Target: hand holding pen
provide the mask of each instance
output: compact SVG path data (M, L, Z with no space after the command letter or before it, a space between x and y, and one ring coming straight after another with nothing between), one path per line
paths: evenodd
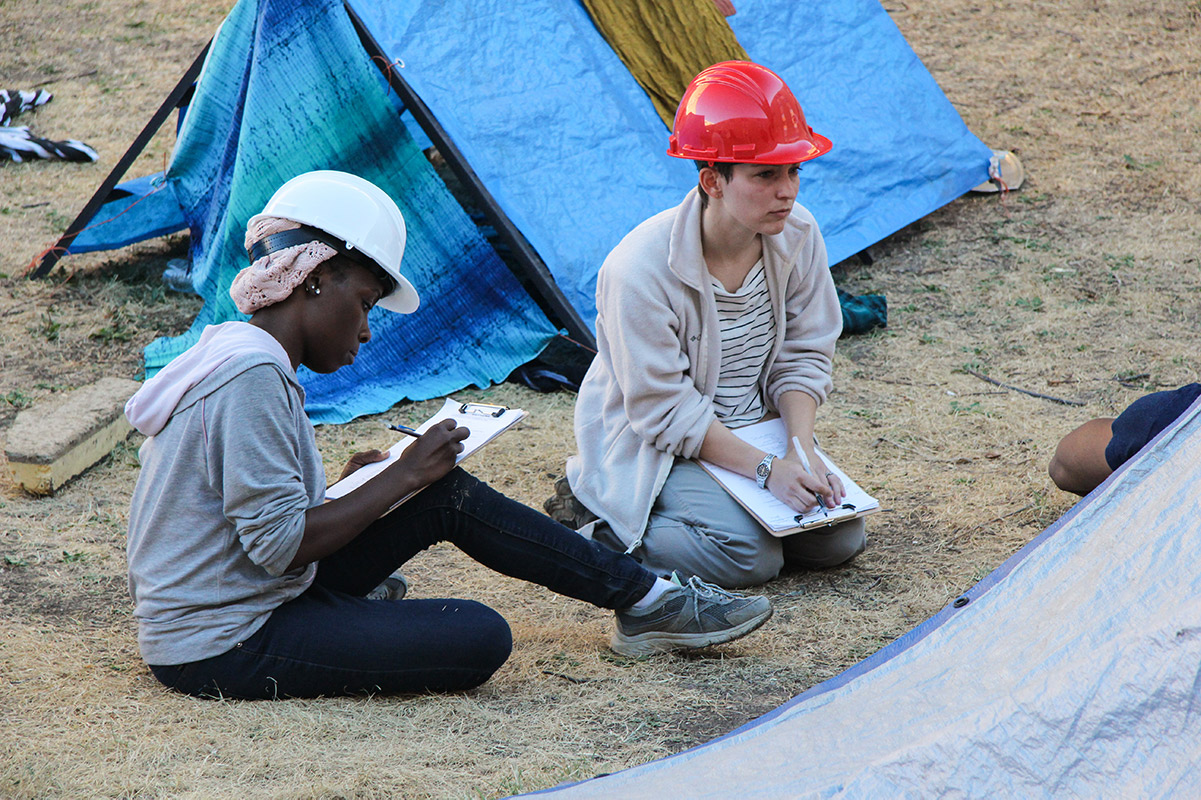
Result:
M417 440L397 454L397 462L389 468L403 468L414 474L421 476L421 484L426 485L443 476L455 465L458 456L464 449L463 441L470 435L469 428L457 425L452 419L444 419L430 427L423 433L405 425L389 424L387 429L399 432Z
M396 424L390 424L386 427L390 430L399 432L415 438L420 438L421 434L416 430L404 425Z
M808 458L801 446L798 437L792 436L792 443L803 468L808 475L813 476L812 468ZM828 512L826 503L823 497L820 493L815 491L814 495L818 505L824 515L828 517Z

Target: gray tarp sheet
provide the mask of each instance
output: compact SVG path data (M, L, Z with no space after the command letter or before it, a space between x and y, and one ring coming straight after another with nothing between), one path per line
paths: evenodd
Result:
M900 797L1129 798L1201 796L1201 564L1196 553L1201 541L1201 403L1191 409L1114 476L990 576L934 618L864 662L728 736L679 755L613 775L541 793L565 800L589 798L896 798Z

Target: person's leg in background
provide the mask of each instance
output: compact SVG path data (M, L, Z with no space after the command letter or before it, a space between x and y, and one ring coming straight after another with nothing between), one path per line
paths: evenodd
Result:
M1112 437L1112 418L1096 418L1088 421L1071 432L1060 441L1048 468L1049 475L1059 489L1082 496L1086 495L1107 478L1113 471L1106 459L1106 450Z
M830 568L845 563L864 551L866 547L866 527L864 518L856 518L834 525L800 532L781 538L785 564L790 567L813 570Z
M1090 420L1071 432L1061 440L1049 466L1050 476L1059 488L1082 496L1089 493L1184 413L1201 397L1201 383L1190 383L1176 389L1151 393L1136 399L1116 418L1101 418Z

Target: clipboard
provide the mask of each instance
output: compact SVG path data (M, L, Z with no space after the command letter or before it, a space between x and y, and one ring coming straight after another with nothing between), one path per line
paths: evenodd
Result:
M480 403L463 403L448 397L440 410L416 429L418 433L424 433L432 427L445 419L453 419L457 425L468 427L470 434L463 442L463 450L456 456L456 465L461 463L468 457L527 416L528 412L503 406ZM405 449L417 440L410 436L404 436L390 447L388 458L362 467L343 479L328 486L325 494L326 500L336 499L344 496L381 473L399 458ZM385 514L390 512L419 492L420 488L393 504Z
M799 513L778 499L767 489L759 487L756 481L711 463L698 459L698 463L745 509L753 516L774 536L781 537L804 531L817 529L867 515L880 510L880 504L840 469L818 446L815 450L832 472L840 478L846 491L844 502L839 508L825 510L818 508L808 513ZM764 451L782 458L789 450L786 428L782 419L774 418L731 430L738 437Z

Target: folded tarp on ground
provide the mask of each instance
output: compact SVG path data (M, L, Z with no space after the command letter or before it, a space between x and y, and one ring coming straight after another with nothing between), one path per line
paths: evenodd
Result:
M338 422L386 409L403 398L420 399L443 395L469 384L488 385L537 355L555 331L450 194L398 120L399 112L363 49L339 0L241 0L228 16L212 46L167 173L192 233L192 280L206 302L191 330L183 336L155 341L146 350L146 369L151 374L195 341L204 326L240 317L227 293L233 277L246 263L243 238L246 222L288 178L312 169L338 169L364 176L395 197L405 216L409 236L402 268L421 292L422 307L411 316L372 311L373 340L362 348L355 364L328 376L301 371L310 416L320 422Z
M704 798L1059 797L1195 797L1201 789L1201 567L1196 555L1201 543L1201 406L1199 402L1115 475L1009 561L935 617L860 664L725 737L668 759L537 795L558 798Z
M693 165L665 156L668 133L650 100L599 33L581 4L556 0L401 0L385 3L351 2L387 53L404 64L403 75L443 125L492 194L545 261L570 302L591 325L595 317L595 275L607 252L640 221L678 202L697 179ZM742 0L729 22L751 58L779 72L791 85L815 130L834 139L834 151L804 166L800 200L815 213L825 235L832 263L848 257L986 180L990 150L972 135L876 0L797 4Z

